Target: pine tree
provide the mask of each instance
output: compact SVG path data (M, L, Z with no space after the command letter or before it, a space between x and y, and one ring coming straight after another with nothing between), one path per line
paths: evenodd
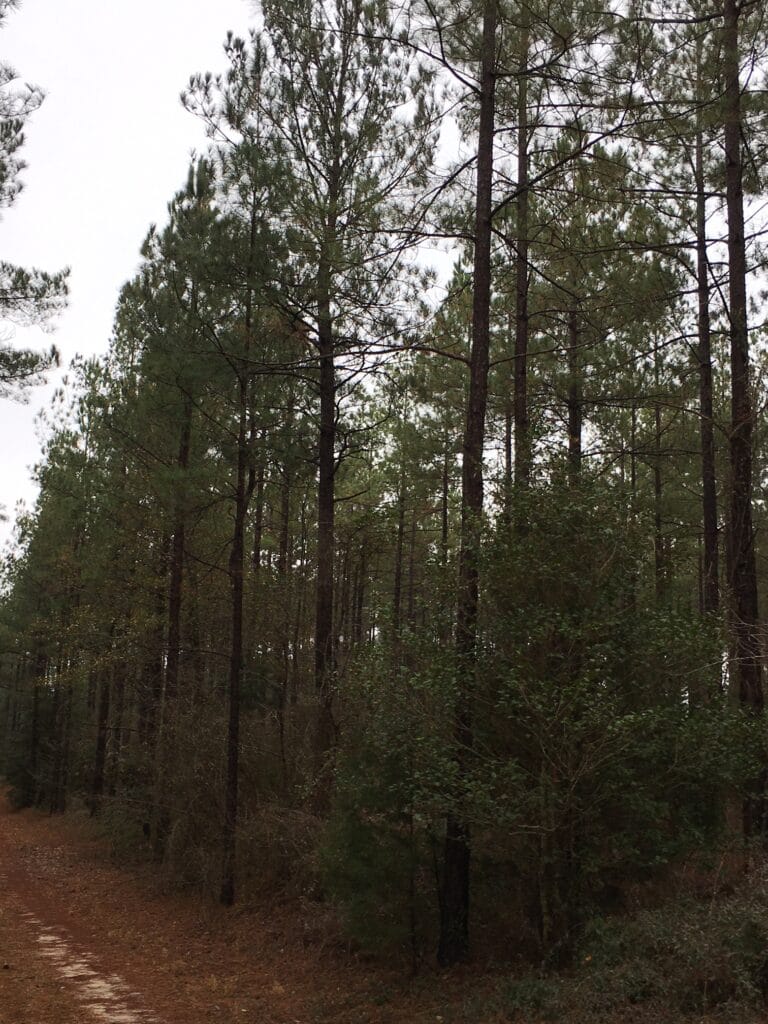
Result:
M41 105L43 92L35 86L18 84L18 76L10 65L0 62L0 208L11 206L22 190L21 174L25 166L18 153L24 143L24 129L29 116ZM0 260L0 319L13 324L45 324L63 309L67 294L68 269L54 274L34 268L24 268ZM53 347L45 354L26 349L17 349L3 339L0 343L0 397L23 398L28 388L42 381L44 372L58 362L58 353ZM17 0L3 0L0 4L0 27L10 11L18 6Z

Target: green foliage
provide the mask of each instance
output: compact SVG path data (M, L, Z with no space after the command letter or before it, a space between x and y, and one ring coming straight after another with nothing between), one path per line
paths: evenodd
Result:
M494 754L477 760L477 780L501 778L504 784L490 790L487 805L497 825L522 838L513 849L517 868L539 891L538 922L545 945L563 943L616 880L646 877L691 849L714 840L722 824L722 795L756 770L762 741L755 724L730 708L719 692L719 634L695 614L656 606L640 589L643 549L619 495L586 483L580 490L538 489L523 542L500 533L489 545L487 570L493 610L482 659L483 677L491 685L482 691L478 719L479 747ZM473 810L482 804L474 793Z
M718 871L708 874L700 868L699 880L709 882L697 891L666 898L655 907L590 919L586 924L567 972L536 972L499 978L489 991L466 1000L460 1011L441 1014L446 1020L469 1024L478 1020L503 1021L560 1020L583 1024L635 1019L677 1024L682 1021L719 1020L750 1024L763 1018L767 995L768 894L764 864L760 864L726 895L718 891ZM676 887L687 890L682 875L675 879Z
M556 979L541 976L532 975L512 980L500 988L498 999L504 1010L512 1019L526 1019L534 1015L539 1019L547 1021L561 1019L564 1008L561 999L561 986Z
M409 844L407 824L396 802L382 799L387 789L372 794L370 784L355 785L351 776L346 782L350 789L337 796L332 817L325 830L320 862L321 878L330 897L340 905L346 930L351 939L365 948L383 950L401 949L407 945L409 869L414 853Z
M385 645L350 670L345 743L337 769L334 811L324 838L323 882L343 908L350 934L366 944L405 945L412 922L415 879L420 902L432 886L433 845L446 812L460 812L471 825L477 864L476 900L493 902L500 884L510 895L511 908L522 909L512 893L528 891L526 909L548 957L569 957L580 929L592 913L615 902L626 884L651 880L693 850L713 845L722 832L725 794L736 794L760 763L762 740L757 724L728 705L719 688L720 633L717 628L683 609L659 608L642 587L642 537L628 518L621 494L586 484L579 492L538 488L523 544L502 523L485 550L487 587L475 708L476 749L459 776L451 750L451 711L457 694L451 658L426 631L408 630L397 650L400 666L393 664L393 649Z
M321 876L324 886L340 907L349 935L364 947L398 951L420 949L432 926L434 833L444 802L450 767L439 725L445 714L444 699L435 692L435 676L411 677L390 672L387 654L356 666L355 717L362 727L354 730L337 766L332 813L323 835L321 851Z
M678 1007L680 1012L701 1014L727 1003L749 1007L761 1007L766 997L768 906L764 865L730 896L705 893L703 899L684 898L657 909L638 912L627 918L597 919L590 922L581 940L578 956L578 985L589 996L595 1009L612 1010L625 1004L661 1000Z
M24 129L27 119L41 104L44 95L38 87L20 82L17 73L7 63L0 63L0 208L12 205L22 189L20 175L25 165L19 153L24 141ZM51 273L34 268L28 269L0 260L0 319L14 323L43 325L64 308L68 291L68 270ZM41 382L45 371L58 362L58 356L54 347L47 353L13 349L4 339L0 344L0 397L23 398L26 389ZM17 1L5 0L0 7L0 28L9 11L18 6Z

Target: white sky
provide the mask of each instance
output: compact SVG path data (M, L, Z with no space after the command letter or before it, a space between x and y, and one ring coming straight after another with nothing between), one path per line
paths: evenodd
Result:
M164 221L168 201L185 180L190 153L206 146L201 125L181 108L178 97L193 72L224 70L223 42L229 29L242 36L253 21L253 5L246 0L25 0L0 31L0 58L14 66L21 79L42 86L47 94L42 108L28 121L23 157L27 163L22 196L0 219L0 258L52 271L68 265L72 268L70 305L50 338L37 329L16 330L16 344L47 348L53 340L60 350L64 369L76 353L90 355L106 351L119 288L138 266L139 249L150 223ZM38 411L48 405L55 379L47 387L33 390L28 406L0 399L0 502L11 515L19 498L31 505L36 493L29 472L41 452L34 421ZM11 523L0 524L0 542L10 535Z

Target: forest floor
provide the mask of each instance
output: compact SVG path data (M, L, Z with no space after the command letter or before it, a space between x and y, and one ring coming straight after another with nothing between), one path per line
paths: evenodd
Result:
M187 893L162 893L149 867L117 865L110 858L106 841L93 835L78 816L52 817L37 811L15 812L3 798L0 802L0 1024L87 1024L92 1021L119 1024L382 1024L443 1021L441 1008L460 997L466 980L459 971L449 979L431 971L414 985L402 969L386 969L362 960L338 942L318 935L308 910L295 907L234 908L228 911L205 904Z
M184 893L163 894L150 867L118 865L110 858L108 848L77 816L51 817L36 811L14 812L0 799L0 1024L343 1024L499 1024L509 1021L537 1024L541 1021L670 1024L685 1021L767 1021L768 1012L752 1013L734 1003L726 1015L686 1014L659 1003L605 1007L602 1012L584 1014L585 1006L549 1005L534 984L478 966L446 973L426 966L417 978L354 953L326 929L313 927L312 908L289 905L221 910ZM526 1007L521 1007L519 992L526 993Z

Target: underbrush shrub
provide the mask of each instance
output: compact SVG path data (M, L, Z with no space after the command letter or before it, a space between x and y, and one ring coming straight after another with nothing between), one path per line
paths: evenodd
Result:
M150 860L152 853L148 835L143 827L142 815L124 796L102 799L98 815L91 819L91 828L98 836L107 841L112 858L121 863L135 864Z
M750 1009L753 1013L766 1004L768 972L768 866L763 864L746 878L735 894L715 896L709 903L689 898L667 901L661 906L616 919L594 919L583 932L577 960L584 990L600 987L603 993L612 992L616 1003L662 999L683 1013L703 1014L732 1003L734 1008ZM642 981L636 992L627 987L627 979ZM622 984L618 987L605 986L606 978Z
M33 743L33 716L31 706L20 713L14 729L8 731L3 744L2 775L8 785L8 797L11 807L17 810L42 804L48 794L50 782L50 745L44 739L38 741L36 751L36 763L34 767L31 755ZM38 720L36 728L38 737L44 737L52 719L50 695L40 686L37 714Z
M506 844L511 871L525 879L537 897L531 909L541 940L542 953L553 963L568 961L585 921L613 904L620 910L623 889L648 882L692 850L716 846L723 828L725 793L733 794L759 769L762 741L756 723L729 705L719 690L723 644L719 625L674 602L663 606L640 586L646 554L640 530L635 530L620 495L586 480L579 489L537 488L534 506L529 509L525 545L507 531L499 530L486 544L484 573L493 614L483 635L475 723L478 772L496 808L497 844Z
M537 1020L553 1021L561 1020L566 1008L563 1001L563 984L558 978L550 976L529 975L502 983L499 988L497 1000L501 1010L510 1019L529 1019L534 1016Z
M503 522L487 532L481 577L485 581L472 698L474 743L457 758L453 715L465 685L457 673L452 644L439 624L410 624L397 639L346 666L338 695L344 718L335 770L333 805L320 845L320 877L355 940L372 948L431 950L438 920L445 820L449 814L468 824L472 838L473 931L490 947L555 968L573 963L583 931L592 918L632 910L630 893L651 888L692 852L718 848L724 830L726 801L738 801L762 761L764 743L758 723L731 706L721 692L723 636L718 622L703 620L689 602L662 602L639 581L647 578L645 532L628 513L624 496L585 479L580 489L539 486L528 514L525 544ZM616 977L618 990L633 989L637 1001L656 992L639 964ZM499 932L496 944L484 923Z
M162 870L168 884L197 889L215 897L221 884L221 824L223 820L223 797L222 756L224 729L224 710L213 694L207 699L198 698L194 703L179 704L174 724L173 751L163 781L164 800L167 811L167 824L164 828Z
M361 948L387 954L407 955L416 964L434 942L437 916L436 874L439 870L440 830L452 768L443 738L447 723L445 694L435 687L435 675L392 670L389 650L356 667L354 699L346 702L347 725L355 723L342 734L349 737L337 755L331 811L320 840L319 863L323 888L338 907L347 935ZM418 639L410 637L410 656L415 663Z
M239 884L242 892L248 896L292 899L305 898L317 898L320 892L317 841L320 824L317 816L304 808L287 806L276 802L264 803L253 806L241 814L238 841Z
M608 917L595 917L584 924L568 969L531 971L497 978L487 989L466 998L461 1006L439 1014L454 1024L566 1021L570 1024L617 1024L618 1020L654 1024L699 1024L703 1020L725 1024L757 1024L768 1016L766 981L768 977L768 864L762 863L729 895L719 894L715 883L712 899L670 898L660 906Z

